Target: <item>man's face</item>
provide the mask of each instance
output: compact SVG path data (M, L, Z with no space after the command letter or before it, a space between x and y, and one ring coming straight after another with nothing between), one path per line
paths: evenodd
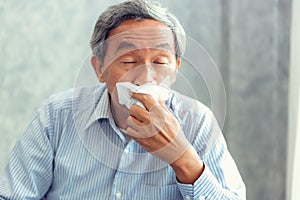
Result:
M169 27L157 21L148 19L141 20L143 21L130 20L126 20L110 33L107 43L107 47L104 60L101 64L100 71L97 75L100 81L106 83L108 90L113 97L117 95L115 89L117 82L130 82L137 85L142 85L150 82L154 82L168 86L174 81L180 64L180 60L176 60L175 53L175 48L174 37Z

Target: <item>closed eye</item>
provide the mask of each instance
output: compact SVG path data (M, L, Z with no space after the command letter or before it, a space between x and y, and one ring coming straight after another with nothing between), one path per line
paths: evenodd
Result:
M165 56L161 56L157 57L157 58L153 60L153 63L157 65L169 65L169 59Z
M138 62L135 61L125 61L121 63L125 64L134 64Z
M168 65L170 63L164 62L154 62L154 64L161 65Z

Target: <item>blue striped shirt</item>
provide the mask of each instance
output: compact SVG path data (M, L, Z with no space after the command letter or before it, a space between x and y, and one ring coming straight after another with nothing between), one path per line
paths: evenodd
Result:
M223 136L211 111L199 102L174 92L166 102L168 108L178 120L187 138L195 149L205 165L204 173L192 184L182 184L177 181L175 173L169 165L147 152L136 142L125 136L116 126L111 113L109 96L105 85L74 89L51 96L40 108L24 133L17 142L11 153L9 161L4 173L0 178L0 199L102 199L149 199L153 200L162 199L246 199L245 187L238 170L228 150Z

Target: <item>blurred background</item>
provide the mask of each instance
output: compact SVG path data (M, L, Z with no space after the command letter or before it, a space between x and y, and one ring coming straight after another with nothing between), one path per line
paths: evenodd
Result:
M188 36L203 46L219 68L224 83L227 101L218 103L226 106L227 110L223 132L231 152L237 164L247 188L247 199L252 200L276 200L291 199L299 183L300 178L296 168L300 164L295 162L300 142L298 119L300 62L295 53L300 51L300 26L295 19L300 17L294 10L300 10L299 0L189 0L181 1L161 0L161 3L177 16L185 29ZM37 109L49 95L73 87L80 67L90 53L89 40L96 20L101 12L108 6L121 0L80 0L68 1L54 0L48 1L34 0L28 1L0 0L0 175L4 170L10 152L18 138L26 128ZM184 61L181 70L181 75L189 80L196 92L196 97L210 107L211 102L205 81L197 79L191 67L184 67L189 64ZM216 80L216 86L221 84Z

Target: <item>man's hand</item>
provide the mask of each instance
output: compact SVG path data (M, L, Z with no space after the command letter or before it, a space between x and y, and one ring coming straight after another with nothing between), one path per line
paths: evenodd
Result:
M133 93L132 97L143 103L146 109L141 108L140 106L134 105L129 110L130 115L127 120L128 127L127 130L128 134L146 150L155 156L169 163L174 170L179 181L183 183L193 183L201 174L204 168L203 162L200 159L194 149L186 138L177 120L165 105L163 101L156 101L149 95Z

